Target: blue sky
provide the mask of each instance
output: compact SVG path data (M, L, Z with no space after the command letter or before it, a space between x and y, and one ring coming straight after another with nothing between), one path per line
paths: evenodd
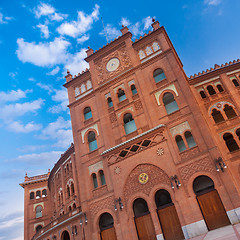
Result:
M0 0L0 72L1 78L0 101L0 134L1 138L0 153L0 180L0 240L23 240L23 190L18 184L24 180L25 171L30 176L47 172L48 168L52 168L62 152L70 146L72 139L70 117L67 107L68 102L66 90L62 86L65 82L64 77L68 68L73 75L89 66L84 62L85 52L88 45L95 50L106 44L101 18L103 18L109 41L120 35L119 30L122 24L127 25L133 34L133 39L151 30L151 18L155 17L166 29L182 61L186 72L188 76L211 67L216 63L219 64L240 58L239 30L240 14L239 16L240 2L236 0L175 0L129 1L82 1L18 0L5 1Z

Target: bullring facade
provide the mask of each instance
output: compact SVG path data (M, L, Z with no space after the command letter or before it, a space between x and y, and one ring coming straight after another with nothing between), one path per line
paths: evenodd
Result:
M88 48L86 60L90 67L80 74L73 76L68 71L65 86L68 92L74 144L63 154L50 172L45 175L30 177L26 176L24 181L21 185L24 189L25 195L24 240L70 240L78 239L93 240L164 239L169 240L188 239L226 225L238 223L240 219L240 189L239 185L240 141L240 60L234 61L202 72L188 78L185 73L181 62L164 28L155 20L152 25L153 30L133 42L128 28L123 26L121 36L97 51Z

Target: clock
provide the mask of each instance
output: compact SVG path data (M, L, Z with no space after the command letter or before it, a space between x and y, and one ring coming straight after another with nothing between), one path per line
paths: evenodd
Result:
M106 66L107 71L112 72L114 71L119 67L120 63L119 59L117 58L113 58L109 60Z
M142 173L138 176L140 177L138 178L140 183L142 184L146 184L148 182L148 178L149 178L147 174L146 173Z

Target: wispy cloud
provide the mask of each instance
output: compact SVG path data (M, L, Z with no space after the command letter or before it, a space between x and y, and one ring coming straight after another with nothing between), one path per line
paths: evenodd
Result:
M210 6L216 6L220 4L221 2L221 0L204 0L204 4L206 4Z
M52 100L57 103L57 104L53 106L50 109L49 107L49 112L54 113L59 113L63 111L66 111L67 109L67 105L69 104L67 90L63 88L62 88L58 90L54 89L55 93L52 97Z
M66 35L74 38L78 37L83 34L84 34L90 29L91 29L93 22L98 20L99 18L99 5L95 4L95 7L92 13L89 15L82 11L79 11L77 21L73 21L62 23L57 29L58 33L62 35Z
M48 26L43 24L39 24L38 26L37 24L37 28L39 28L41 32L41 36L44 38L48 39L50 34L49 31Z
M8 162L14 162L27 163L31 165L39 165L46 164L50 165L53 164L58 161L58 160L62 153L61 151L51 151L49 152L35 153L20 155L14 159L6 160Z
M30 92L32 92L32 90L26 90L24 91L20 89L16 90L12 90L8 92L0 92L0 104L6 102L12 102L20 100L18 99L26 98L26 94Z
M16 117L21 116L27 113L31 112L35 112L43 106L44 102L44 100L40 98L39 99L23 103L7 104L1 107L0 110L0 118L6 120L4 121L8 121L15 118Z
M67 14L57 13L56 9L52 6L49 4L41 2L33 11L34 13L36 18L41 18L43 16L47 16L50 20L57 21L61 21L69 16Z
M60 67L58 66L56 67L51 71L48 73L46 74L49 75L55 75L60 71Z
M38 66L46 67L47 66L52 66L66 61L67 49L71 44L70 42L61 37L59 38L55 38L54 41L50 42L44 42L46 43L40 42L41 43L37 44L34 42L27 42L22 38L17 39L18 48L16 52L19 60L23 62L28 62Z
M42 127L42 125L41 124L37 124L33 122L30 122L25 125L18 121L14 121L12 122L7 126L8 130L18 133L28 133L33 131L37 131L41 129Z
M53 87L52 86L48 84L44 84L40 82L39 81L36 85L42 89L47 91L48 93L49 94L53 92Z
M69 146L72 142L72 138L71 121L69 120L64 120L64 118L62 117L60 117L54 122L49 123L47 127L43 129L41 135L40 133L39 138L44 139L51 139L56 140L56 143L52 146L56 147L60 147L65 148Z
M0 11L0 24L6 24L10 21L13 20L13 17L4 16Z
M104 27L106 28L99 33L101 36L105 36L105 32L107 35L108 40L113 40L115 38L119 37L121 34L120 30L117 29L117 28L110 24L108 24Z
M89 41L89 35L83 35L83 36L77 39L77 41L80 45L81 44L87 41L88 39Z

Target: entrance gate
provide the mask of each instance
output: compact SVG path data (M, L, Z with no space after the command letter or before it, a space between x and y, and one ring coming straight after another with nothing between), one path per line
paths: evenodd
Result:
M138 237L139 240L156 240L156 235L154 227L150 213L146 202L144 199L139 198L134 201L133 208L135 217L135 221Z
M100 235L102 240L117 240L116 234L114 226L114 222L112 216L108 213L104 213L100 218L99 222L100 232L101 230Z
M230 224L230 222L220 198L217 191L214 187L214 182L209 177L205 176L199 176L194 180L193 187L200 208L204 218L207 226L209 230L211 230L225 226Z
M172 202L170 194L165 190L162 189L157 192L155 196L155 200L157 207L157 211L164 237L165 240L180 240L184 239L184 237L179 219L174 205Z

